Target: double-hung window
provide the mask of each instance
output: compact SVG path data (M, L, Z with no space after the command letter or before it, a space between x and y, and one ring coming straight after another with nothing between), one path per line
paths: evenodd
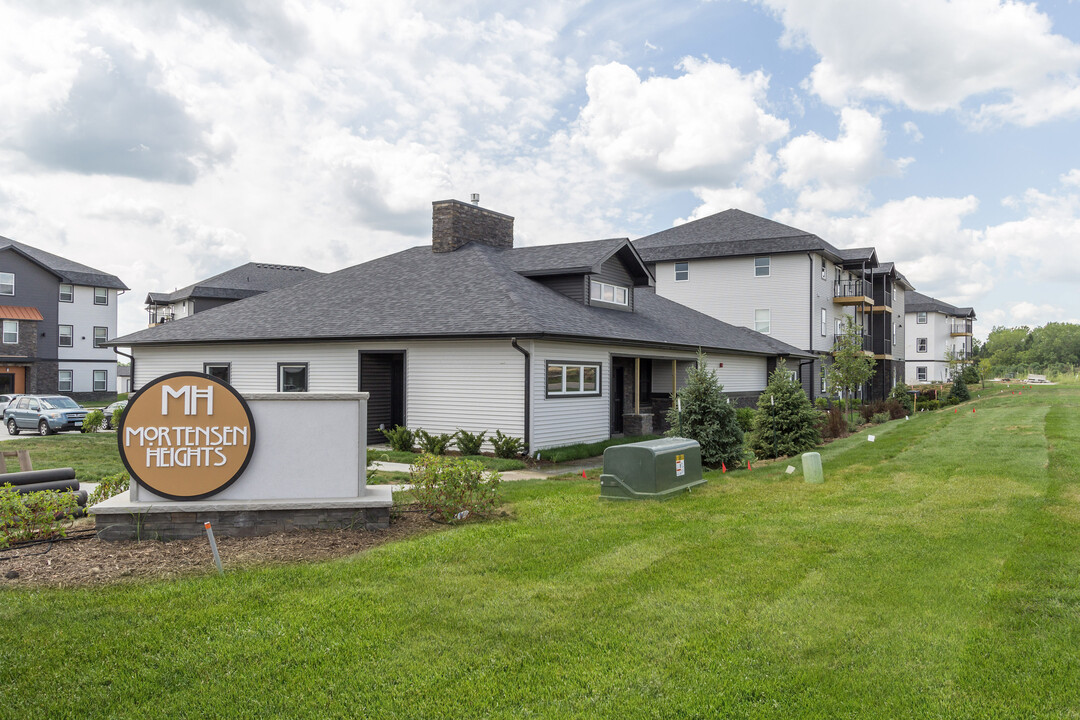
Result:
M917 344L916 351L920 353L926 353L928 346L928 338L917 338Z
M826 261L823 256L821 259L821 264L820 275L822 280L827 280L827 266Z
M107 370L93 370L93 392L105 392L107 389Z
M674 280L677 282L688 281L689 277L689 263L685 261L674 263Z
M770 257L757 257L754 259L755 273L755 277L766 277L770 276Z
M58 379L58 392L71 392L73 387L73 370L59 370Z
M827 312L825 308L820 308L820 315L821 316L820 323L820 333L823 337L827 335Z
M108 327L94 327L94 334L93 345L95 348L99 348L103 347L108 338Z
M67 347L69 348L73 346L73 325L59 325L58 338L58 347Z
M0 295L14 296L15 292L15 274L7 272L0 272Z
M101 287L94 287L94 305L108 305L108 289Z
M601 392L600 376L601 372L601 363L567 362L550 361L546 366L546 388L548 397L571 396L599 396Z
M2 337L2 342L5 344L17 344L19 341L19 323L15 320L3 320Z
M917 313L917 324L927 324L927 311L921 311Z
M766 335L771 333L771 309L759 309L755 311L755 330Z
M280 363L278 367L278 392L308 392L308 363Z
M593 280L591 284L590 296L591 300L627 306L628 304L628 288L620 286Z
M927 380L928 375L926 366L916 366L916 377L917 381L924 382Z
M59 284L59 301L62 302L69 303L73 302L73 284Z

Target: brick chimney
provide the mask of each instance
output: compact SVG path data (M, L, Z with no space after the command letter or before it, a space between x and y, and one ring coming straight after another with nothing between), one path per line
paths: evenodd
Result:
M513 217L455 200L433 201L432 248L434 252L451 252L471 242L481 243L498 248L513 248Z

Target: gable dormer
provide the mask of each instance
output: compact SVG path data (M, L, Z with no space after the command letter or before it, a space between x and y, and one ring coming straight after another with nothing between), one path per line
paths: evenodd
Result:
M634 288L653 285L653 277L630 242L626 238L522 248L514 249L510 266L517 272L579 303L608 309L632 312Z

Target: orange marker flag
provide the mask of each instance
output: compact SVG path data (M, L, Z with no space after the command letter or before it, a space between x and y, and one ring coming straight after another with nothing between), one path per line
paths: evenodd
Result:
M973 406L972 410L973 414L977 411L976 410Z
M586 473L587 472L583 470L582 472L582 476L583 478L587 478Z
M752 470L751 464L749 460L747 462L747 468L748 470Z
M726 464L722 462L722 474L725 473L726 473Z

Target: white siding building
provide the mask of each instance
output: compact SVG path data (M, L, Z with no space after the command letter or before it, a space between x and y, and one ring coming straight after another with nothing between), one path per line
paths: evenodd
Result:
M906 382L910 385L950 382L949 360L950 354L965 365L972 358L973 324L976 318L974 310L969 307L958 307L913 291L908 298L905 317L906 331Z

